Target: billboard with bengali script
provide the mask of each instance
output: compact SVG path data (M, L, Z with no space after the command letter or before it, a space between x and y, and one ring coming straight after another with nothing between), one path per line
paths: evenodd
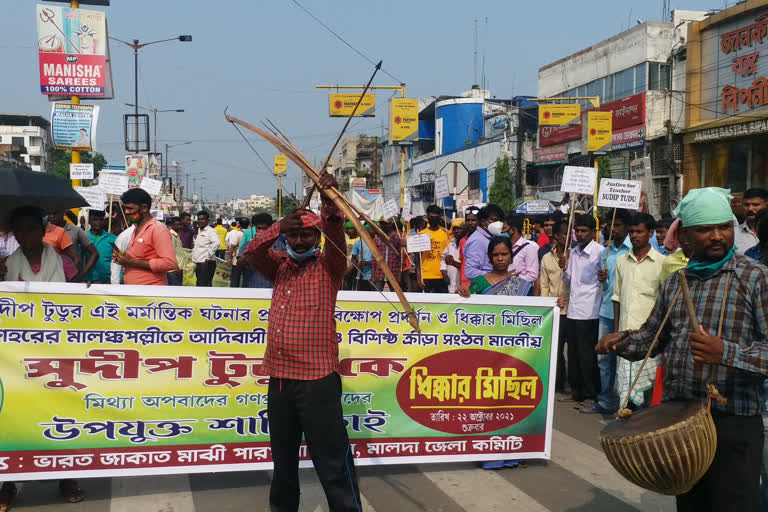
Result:
M106 16L104 12L47 5L37 5L38 48L41 92L47 95L105 96L108 68L107 58L108 52L108 44Z
M268 377L262 367L267 337L270 290L92 285L0 282L0 405L0 481L38 479L272 469L267 410ZM355 456L360 464L378 464L548 458L550 454L559 313L552 298L411 294L410 299L420 318L422 333L411 330L404 312L377 293L339 293L336 313L344 419ZM302 466L312 465L305 446L301 448Z
M419 112L417 99L399 98L392 98L390 101L389 116L389 142L402 144L414 142L418 140L418 118Z

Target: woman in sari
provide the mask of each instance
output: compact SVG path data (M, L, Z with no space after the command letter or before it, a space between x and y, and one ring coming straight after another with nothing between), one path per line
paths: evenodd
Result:
M512 245L509 237L497 236L491 239L488 246L488 256L493 269L490 273L474 278L471 282L469 288L461 286L457 289L457 293L465 298L473 294L517 296L527 296L532 288L533 284L517 277L516 271L509 270L512 262ZM500 460L481 462L482 469L499 469L505 467L515 467L519 465L519 460Z
M493 269L490 273L475 278L471 282L469 287L462 286L457 289L457 293L464 297L468 297L473 294L517 296L528 296L532 288L532 283L519 278L514 270L509 270L512 262L512 246L509 237L498 236L491 239L488 246L488 257Z

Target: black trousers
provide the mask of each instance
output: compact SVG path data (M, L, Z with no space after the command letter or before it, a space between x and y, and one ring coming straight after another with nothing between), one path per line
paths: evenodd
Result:
M341 379L338 374L332 373L324 378L307 381L271 378L268 389L268 413L274 471L270 492L270 506L272 512L296 512L299 507L300 493L298 471L300 441L304 434L314 466L332 512L357 512L361 511L358 479L344 422L341 404Z
M424 282L425 286L424 293L448 293L448 283L446 283L444 279L425 279Z
M557 392L565 392L568 373L566 369L565 351L568 340L568 320L566 315L560 315L559 335L556 374L556 384L555 388Z
M714 460L708 471L692 490L685 494L676 497L678 511L683 512L691 511L702 512L710 511L725 512L755 512L759 510L759 496L760 474L762 455L763 429L762 416L713 416L717 432L717 448Z
M213 261L209 261L202 263L196 263L196 286L201 287L211 287L213 278L216 270L216 263Z
M586 399L595 399L600 389L600 380L595 347L597 341L599 325L599 320L580 320L568 319L569 334L568 339L568 376L571 387L573 398L579 401Z

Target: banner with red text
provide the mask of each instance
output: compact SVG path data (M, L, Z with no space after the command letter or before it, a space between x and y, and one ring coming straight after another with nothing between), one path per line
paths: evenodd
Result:
M0 480L228 471L271 468L267 383L262 364L266 346L270 290L85 285L8 282L0 284ZM377 464L542 458L550 457L558 313L553 299L545 298L413 294L410 298L420 317L422 333L413 332L395 296L367 292L340 292L336 311L344 419L358 464ZM305 445L300 452L302 466L312 465Z

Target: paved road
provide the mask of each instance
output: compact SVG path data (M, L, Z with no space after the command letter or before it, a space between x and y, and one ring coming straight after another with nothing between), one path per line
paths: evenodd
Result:
M593 512L674 511L674 499L645 491L627 482L610 467L599 447L598 432L607 419L580 414L565 404L556 404L552 461L530 461L523 467L486 471L470 463L359 467L364 510L371 512L481 512L515 510L530 512L550 511ZM23 485L13 510L20 512L229 512L266 510L271 471L92 479L82 480L81 484L88 494L87 500L79 504L62 504L54 482L29 482ZM302 470L302 512L328 511L322 491L312 470Z

